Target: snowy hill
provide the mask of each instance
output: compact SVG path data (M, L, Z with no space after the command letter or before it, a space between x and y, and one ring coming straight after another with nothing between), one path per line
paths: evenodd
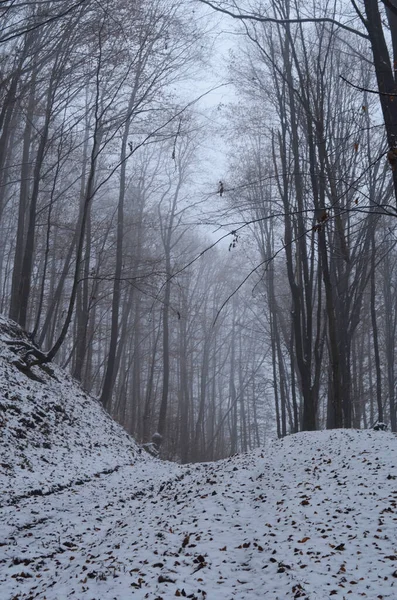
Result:
M77 481L83 481L104 471L108 471L133 461L138 449L131 437L107 415L98 402L85 394L75 381L55 365L48 366L43 369L34 367L30 376L21 371L18 347L9 343L14 340L28 341L18 326L0 316L0 505L30 494L44 494Z
M2 509L3 526L0 536L0 583L4 599L43 598L61 600L66 598L107 600L144 599L170 600L176 597L217 600L266 598L280 600L301 598L323 600L327 598L376 599L397 598L397 440L391 433L360 431L332 431L296 435L274 444L267 453L258 451L217 463L183 467L154 460L128 465L109 475L43 498L29 498Z
M268 448L215 463L182 466L142 457L130 437L102 411L98 403L87 397L75 383L54 366L48 372L36 371L37 380L25 375L13 363L18 359L8 343L0 344L1 461L0 600L128 600L170 600L176 597L213 600L285 600L303 598L309 600L339 599L397 599L397 437L387 432L341 430L298 434L273 443ZM22 334L3 320L0 324L2 340Z

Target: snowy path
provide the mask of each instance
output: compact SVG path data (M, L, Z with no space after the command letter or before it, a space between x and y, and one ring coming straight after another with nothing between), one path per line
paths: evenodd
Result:
M296 435L276 444L266 453L259 451L217 463L185 466L140 460L113 473L94 477L90 482L44 497L34 497L1 508L0 555L0 592L2 600L42 599L55 600L74 598L78 600L204 598L212 600L309 598L313 600L329 598L397 599L397 444L394 435L380 432L335 431Z

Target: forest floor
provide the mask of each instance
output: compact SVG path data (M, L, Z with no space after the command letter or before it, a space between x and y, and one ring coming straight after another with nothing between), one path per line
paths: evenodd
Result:
M33 381L12 365L11 350L0 346L0 599L85 600L171 599L177 597L212 600L253 599L283 600L300 598L311 599L397 599L397 437L387 432L340 430L297 434L272 443L267 448L217 462L182 466L153 459L140 451L135 443L59 369L41 376L42 381Z

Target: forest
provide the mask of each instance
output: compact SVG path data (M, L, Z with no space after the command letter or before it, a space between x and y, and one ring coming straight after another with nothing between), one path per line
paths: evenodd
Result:
M56 359L140 443L149 443L155 433L161 434L161 456L184 463L213 460L262 446L269 436L328 428L369 428L380 422L397 432L396 363L397 294L397 1L343 0L300 3L296 0L280 0L246 3L198 0L39 0L35 2L0 0L0 311L28 332L30 342L23 341L25 369ZM211 106L201 85L211 71L207 88L225 86L227 101ZM223 36L228 38L228 51L213 58Z

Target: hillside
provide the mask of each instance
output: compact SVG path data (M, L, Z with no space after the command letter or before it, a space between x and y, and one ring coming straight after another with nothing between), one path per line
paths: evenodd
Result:
M137 455L138 447L126 431L111 419L96 400L90 397L61 369L54 365L41 369L34 366L30 377L17 368L20 363L17 346L9 343L14 340L28 341L18 326L0 316L0 478L1 482L0 505L12 501L21 496L32 494L42 494L69 485L75 481L83 481L104 471L108 471L132 462Z
M0 582L2 600L60 600L72 598L79 600L170 600L176 597L213 600L296 599L395 599L397 595L397 438L389 432L339 430L297 434L270 444L268 448L215 463L182 466L142 457L133 441L56 366L52 375L37 373L43 381L33 381L14 366L15 355L3 345L0 360L2 420L1 435ZM2 321L2 337L20 334L6 330L6 321Z

